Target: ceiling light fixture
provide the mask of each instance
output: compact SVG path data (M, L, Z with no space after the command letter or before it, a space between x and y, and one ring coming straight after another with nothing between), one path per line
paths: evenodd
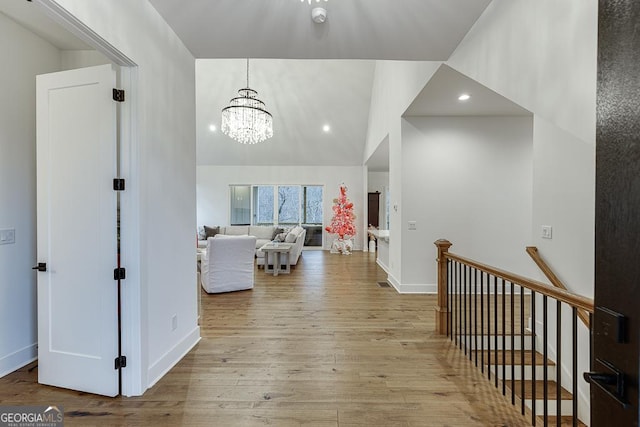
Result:
M306 0L309 3L307 4L311 4L312 2L312 0ZM321 0L315 0L316 3L320 3ZM300 2L305 2L305 0L300 0L302 1ZM326 2L328 2L328 0L323 0Z
M215 132L217 129L215 125L213 124L212 123L209 127L209 129L211 132Z
M321 7L317 7L312 9L311 15L313 22L317 24L321 24L325 22L327 18L327 10Z
M222 132L238 142L244 144L255 144L264 141L273 136L273 120L272 116L265 108L265 104L257 98L257 92L249 87L249 60L247 57L247 68L246 75L247 83L246 87L237 91L240 96L231 99L229 105L222 110L222 119L221 128Z
M458 100L463 101L469 100L471 96L469 94L463 93L465 94L461 94L458 98Z
M325 133L328 133L331 129L329 125L327 124L325 124L322 129Z

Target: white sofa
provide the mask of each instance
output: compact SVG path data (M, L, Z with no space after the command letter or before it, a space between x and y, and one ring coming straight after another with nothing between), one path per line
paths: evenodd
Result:
M235 235L233 236L246 235L256 237L255 249L256 251L265 244L271 241L275 238L276 233L279 229L275 226L221 226L217 227L206 227L212 230L217 230L216 234L227 235ZM198 248L204 248L207 246L207 239L198 240Z
M201 284L206 293L218 293L252 289L254 285L254 258L256 237L250 236L233 236L217 235L207 239L207 249L203 254L201 262Z
M207 229L217 234L237 236L244 235L252 236L256 237L255 250L256 262L258 266L264 266L264 258L265 254L258 249L277 238L285 242L294 244L289 255L289 264L293 266L297 264L299 258L303 248L306 236L306 230L300 226L296 226L287 232L275 234L282 229L275 226L268 226L230 226L206 227L198 233L203 232ZM198 241L198 248L207 248L207 239L202 239Z
M289 265L293 266L297 265L298 260L301 254L306 236L306 230L299 226L292 228L284 237L277 240L293 244L288 256ZM255 253L257 258L256 263L259 266L265 266L265 253L258 249ZM282 236L280 235L276 237Z

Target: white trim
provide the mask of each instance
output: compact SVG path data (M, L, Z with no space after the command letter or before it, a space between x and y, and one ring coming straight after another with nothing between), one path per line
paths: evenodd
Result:
M390 271L385 270L387 273L388 275L387 280L399 293L400 282L394 277ZM378 265L382 265L382 262L381 264Z
M437 284L402 284L391 274L389 269L377 258L376 263L388 274L387 280L395 289L398 293L403 294L437 294Z
M386 266L378 257L376 260L376 264L382 268L388 276L391 276L390 270L389 270L388 266Z
M148 386L150 388L154 385L168 372L200 341L200 328L198 325L194 330L167 352L159 359L149 367L148 376L151 379Z
M37 360L37 343L33 343L1 358L0 359L0 378L11 373L36 360Z
M404 294L437 294L437 284L400 284L397 286L393 285L399 293Z
M33 3L38 5L46 15L87 44L106 56L111 61L117 65L124 66L136 66L136 63L129 58L115 47L61 6L54 0L34 0Z
M377 260L377 264L388 274L388 281L395 289L398 293L403 294L437 294L437 284L403 284L398 281L390 272L383 263Z
M142 293L140 275L141 258L140 243L140 211L139 148L137 142L137 125L136 114L138 110L137 101L137 67L122 67L120 74L122 87L126 92L125 101L121 106L120 141L120 176L126 180L126 189L120 196L121 236L121 265L127 269L127 277L122 286L122 351L128 360L127 369L122 371L122 394L126 396L142 395L146 388L146 370L143 366L143 362L146 358L146 342L142 339L146 334L146 325L143 321L146 317L146 305Z

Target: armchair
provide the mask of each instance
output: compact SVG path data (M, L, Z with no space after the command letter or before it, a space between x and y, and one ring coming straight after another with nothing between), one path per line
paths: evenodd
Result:
M201 283L204 290L208 293L218 293L252 289L254 285L254 259L256 240L255 236L237 236L217 235L207 239L207 249L202 258L201 265Z

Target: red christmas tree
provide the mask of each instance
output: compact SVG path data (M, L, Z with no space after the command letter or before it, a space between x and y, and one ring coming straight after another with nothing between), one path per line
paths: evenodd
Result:
M340 187L340 193L339 197L333 200L334 204L333 208L334 214L329 226L325 228L326 231L333 234L338 234L339 238L342 239L349 238L355 236L356 232L354 223L355 215L353 212L353 203L349 201L346 194L347 188L343 183Z

